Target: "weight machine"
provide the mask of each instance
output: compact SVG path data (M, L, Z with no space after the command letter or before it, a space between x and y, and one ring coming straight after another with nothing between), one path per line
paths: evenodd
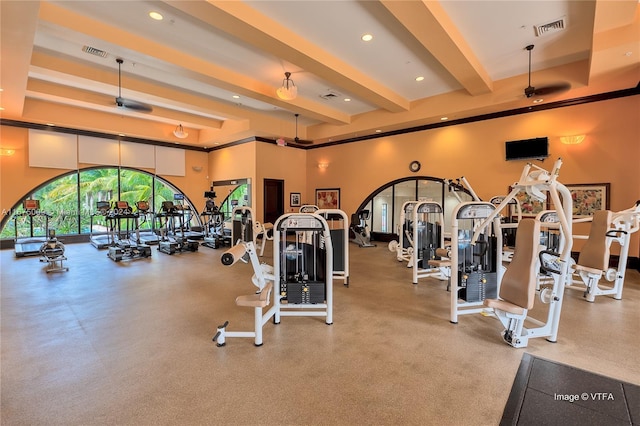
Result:
M50 228L48 231L48 238L46 242L41 245L40 252L41 256L40 261L49 263L46 270L46 273L68 271L68 267L64 266L64 261L68 259L64 255L65 251L65 247L63 243L57 240L55 230Z
M451 265L450 282L450 323L458 324L458 315L462 315L485 312L484 299L497 297L498 283L501 277L501 269L498 264L501 257L502 242L497 228L498 224L487 220L495 211L495 206L489 202L477 201L469 201L458 204L452 212L451 245L449 256Z
M151 256L151 249L149 245L141 244L139 236L138 213L133 211L127 201L116 201L107 218L112 234L113 245L109 246L107 256L116 262L123 260L132 260L136 259L147 258ZM125 229L122 228L122 221L125 221Z
M415 256L412 267L413 280L413 284L418 284L418 278L435 277L446 281L450 276L450 265L435 263L430 260L441 260L441 252L436 249L444 247L444 234L442 229L444 222L443 210L440 204L429 201L420 201L414 205L412 218L413 254Z
M594 302L596 296L605 295L613 295L614 299L621 300L631 235L640 229L640 200L631 208L615 213L604 210L596 211L593 217L589 219L592 223L590 233L586 242L581 251L577 262L573 267L573 274L565 287L583 291L587 301ZM609 267L610 255L610 248L613 241L620 245L620 253L617 268ZM609 286L599 286L602 277L614 284Z
M564 287L570 274L570 257L573 240L572 233L572 215L573 203L570 191L556 179L563 162L558 158L550 172L528 163L524 168L519 181L513 184L511 193L485 218L472 237L472 243L477 243L480 229L493 221L499 225L498 215L522 190L535 200L544 201L549 194L555 211L555 216L543 218L549 212L542 212L534 219L523 219L519 224L519 229L516 235L516 246L514 257L505 274L509 278L500 286L499 297L485 300L485 306L492 309L504 327L503 336L505 342L517 348L526 347L530 338L545 337L551 342L556 342L564 292ZM541 243L540 229L545 227L558 230L557 250L545 250ZM541 321L527 314L534 304L534 295L537 290L541 303L548 304L546 321ZM520 256L518 244L519 239L525 240L525 247L532 243L534 247L527 250L534 252ZM536 275L539 270L551 280L552 284L539 287ZM520 226L526 226L528 230L522 238ZM551 247L557 243L547 240L545 244ZM537 327L523 327L527 322ZM524 261L516 261L516 257L523 257Z
M323 217L326 221L330 229L333 249L333 279L343 280L345 286L349 286L349 228L347 227L348 219L346 213L339 209L318 209L314 212Z
M240 296L235 300L238 306L254 307L254 331L227 331L228 321L218 327L213 340L220 346L224 346L228 337L253 337L255 346L263 345L262 328L272 316L275 324L279 324L282 316L323 316L327 325L332 324L333 283L332 265L333 255L331 236L327 222L323 217L314 213L290 213L279 217L274 226L274 267L259 262L253 241L241 241L223 254L221 260L224 265L233 265L239 260L250 261L254 271L252 282L258 289L257 293L245 296ZM262 309L273 303L265 314Z
M412 222L414 206L420 202L418 201L407 201L403 203L400 218L400 222L397 226L398 230L399 241L393 240L389 242L388 247L391 252L395 252L397 260L400 262L406 261L409 268L413 267L414 257L413 226Z
M266 241L274 239L269 234L273 230L273 225L269 223L264 224L258 221L254 220L255 215L253 209L247 206L236 206L232 212L232 243L236 244L240 241L252 241L259 251L259 255L263 256ZM257 241L260 236L262 238L259 245Z
M52 216L50 214L40 210L40 200L31 199L23 200L23 207L24 211L14 215L15 241L14 245L15 257L36 256L40 254L40 248L47 240L49 225L49 220ZM19 219L27 218L29 222L29 236L20 236L19 229ZM45 235L35 235L39 228Z

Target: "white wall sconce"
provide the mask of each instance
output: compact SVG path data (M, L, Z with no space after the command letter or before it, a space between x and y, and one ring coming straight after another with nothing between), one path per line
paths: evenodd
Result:
M0 156L13 156L15 153L15 149L8 149L2 148L4 149L0 149Z
M574 135L570 136L561 136L560 138L562 143L564 144L571 145L578 144L582 143L585 138L585 135Z
M324 170L328 168L329 167L329 163L327 162L320 162L318 163L318 167L320 170Z
M204 169L203 168L202 166L192 166L192 170L199 173L200 172Z

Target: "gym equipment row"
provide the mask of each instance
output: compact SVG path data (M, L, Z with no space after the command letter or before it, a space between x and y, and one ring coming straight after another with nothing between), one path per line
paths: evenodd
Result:
M224 265L231 266L241 260L250 261L254 271L252 282L258 289L258 293L237 297L236 302L237 306L254 307L254 331L228 331L229 320L219 326L213 340L220 346L224 346L228 337L253 337L255 346L263 345L262 332L263 327L272 317L275 324L280 324L282 316L303 316L324 317L327 325L333 324L333 247L329 225L323 217L315 213L291 213L280 216L274 225L274 241L273 266L260 264L253 241L241 241L223 254L221 260ZM263 314L263 308L273 305Z
M158 251L171 255L177 253L198 251L199 241L204 238L204 234L190 229L190 224L192 213L190 208L180 203L184 198L183 194L174 194L174 201L162 201L161 210L157 212L154 218L155 224L160 233L160 237L158 245Z
M112 243L108 248L107 256L114 261L131 260L146 258L151 257L151 250L150 246L141 242L140 237L139 223L138 221L140 214L134 211L127 201L116 201L106 217L111 233L111 239Z
M216 194L212 189L209 191L205 191L204 196L206 198L204 210L201 213L202 220L204 228L204 237L201 245L215 249L225 246L231 246L232 239L230 230L225 227L225 221L224 214L215 203Z
M569 277L566 287L583 292L585 299L590 302L594 302L596 296L611 295L617 300L622 299L622 295L631 235L640 229L640 199L630 208L616 213L606 210L596 211L593 216L585 220L592 222L589 234L576 263L572 265L573 275ZM615 242L620 246L619 257L617 267L610 267L610 247ZM611 285L599 285L602 278L614 284ZM583 236L574 236L575 239Z

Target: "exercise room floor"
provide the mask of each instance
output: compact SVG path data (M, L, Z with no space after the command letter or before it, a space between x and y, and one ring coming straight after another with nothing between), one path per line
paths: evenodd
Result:
M244 425L380 425L384 424L499 425L524 353L631 383L640 385L640 340L637 333L640 319L640 272L628 269L622 301L600 295L593 304L583 300L581 292L566 290L557 344L532 338L527 348L516 349L504 344L500 335L501 325L495 318L478 315L463 315L456 326L449 322L449 295L444 282L430 277L413 286L410 272L383 244L366 250L351 244L351 286L334 283L334 325L326 325L323 318L284 317L278 326L269 321L264 327L264 346L255 348L251 338L229 338L224 348L210 341L218 325L229 320L229 330L249 330L254 326L252 309L235 307L235 297L253 292L251 264L221 265L222 251L201 247L198 252L167 255L154 250L150 259L116 263L88 243L67 245L68 272L47 274L37 257L15 259L12 249L1 251L1 425L184 425L207 424ZM539 424L554 424L552 409L539 412ZM272 265L270 242L263 259ZM534 310L545 310L540 303Z

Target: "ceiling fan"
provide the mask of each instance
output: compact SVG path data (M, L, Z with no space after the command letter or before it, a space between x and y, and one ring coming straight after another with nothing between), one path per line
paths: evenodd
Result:
M534 45L532 44L525 47L525 48L529 53L529 82L528 87L524 88L524 93L527 98L530 98L536 96L544 96L565 91L570 89L571 85L567 82L562 82L554 84L536 88L531 85L531 62L532 52Z
M295 115L295 136L293 139L287 138L279 138L276 142L280 145L284 145L279 141L283 141L286 139L287 144L288 143L292 143L300 145L309 145L313 144L313 141L301 139L298 136L298 120L299 114L297 113L293 115Z
M118 64L118 95L115 99L116 105L120 108L128 109L140 112L152 112L152 107L147 104L133 100L124 98L121 95L121 91L122 87L121 82L121 66L123 63L123 59L117 57L116 61Z

